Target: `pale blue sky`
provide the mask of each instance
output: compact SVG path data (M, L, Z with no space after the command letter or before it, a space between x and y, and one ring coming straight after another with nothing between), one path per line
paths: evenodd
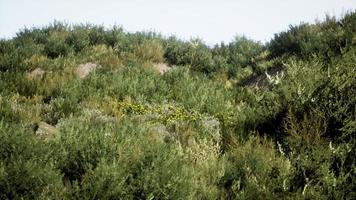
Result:
M55 20L71 23L91 23L104 25L108 27L115 25L120 25L127 31L133 31L152 30L167 35L173 34L183 39L188 39L192 37L199 37L209 44L213 44L222 41L229 42L237 35L245 35L249 38L265 42L269 40L276 33L287 29L289 24L298 24L302 21L312 23L317 19L323 19L326 13L339 17L347 11L356 9L356 0L258 0L152 0L102 0L98 1L88 0L0 0L0 38L11 38L20 28L47 25Z

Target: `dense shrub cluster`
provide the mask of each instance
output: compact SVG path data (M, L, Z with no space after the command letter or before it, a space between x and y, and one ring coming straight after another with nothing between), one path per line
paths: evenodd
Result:
M284 54L295 55L302 58L307 58L314 55L325 61L329 62L333 57L341 55L343 52L347 51L355 45L355 38L354 34L355 30L355 13L347 13L342 19L338 20L334 17L327 16L325 21L310 25L311 24L302 24L295 26L290 26L289 30L275 35L275 37L267 46L271 53L271 57L277 57Z
M192 40L189 42L182 42L172 37L168 42L165 53L165 57L168 62L173 65L178 65L189 66L193 70L206 73L210 73L214 72L214 67L212 58L212 54L210 50L207 45L205 45L202 41L198 39Z
M85 25L72 26L56 22L46 27L21 30L13 39L0 41L0 199L353 199L356 195L356 95L356 38L356 12L350 12L340 19L328 17L322 22L293 26L287 31L277 34L267 45L237 36L232 42L209 47L200 40L183 41L173 37L167 38L152 32L126 33L120 26L108 30L101 26ZM97 66L85 76L78 76L78 66ZM155 69L159 64L169 69L165 72Z

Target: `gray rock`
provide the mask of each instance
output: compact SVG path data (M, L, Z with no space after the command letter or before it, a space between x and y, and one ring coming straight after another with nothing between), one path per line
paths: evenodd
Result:
M80 64L77 69L76 72L76 73L79 77L80 78L82 79L89 75L91 72L97 69L101 68L101 66L95 63L87 63L83 64Z
M151 130L161 138L162 138L164 142L169 143L174 142L176 140L173 134L167 131L166 127L163 125L159 125L152 127L152 129Z
M53 138L57 135L59 134L59 130L53 126L48 124L45 122L39 122L38 125L38 127L35 134L36 134L37 137L41 139L49 139Z
M37 68L32 71L28 73L27 72L27 77L30 79L38 78L42 78L43 76L46 72L42 69L41 68Z
M167 72L172 69L174 68L170 66L167 65L169 64L163 63L155 63L154 65L153 63L153 68L159 72L161 74L163 74Z

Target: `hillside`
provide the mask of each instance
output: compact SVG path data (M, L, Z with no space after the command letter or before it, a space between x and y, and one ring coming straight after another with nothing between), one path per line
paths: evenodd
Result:
M198 39L187 41L150 32L127 33L120 26L109 29L94 25L69 25L57 22L41 28L32 28L19 31L14 38L0 41L0 199L355 199L356 192L356 12L351 12L339 19L328 17L323 21L315 24L302 24L290 27L288 31L279 33L266 45L241 36L227 44L223 43L210 47Z

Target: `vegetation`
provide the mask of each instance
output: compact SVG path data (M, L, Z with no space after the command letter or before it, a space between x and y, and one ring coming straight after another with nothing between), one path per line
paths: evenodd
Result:
M355 199L356 192L356 12L350 12L338 20L330 16L320 23L291 26L289 30L278 34L266 45L240 36L227 45L223 43L210 47L199 40L183 41L173 37L167 38L159 34L142 32L126 33L119 26L108 30L101 26L87 25L71 26L56 22L46 27L21 30L14 39L0 40L0 199ZM159 62L171 66L167 72L160 74L156 67ZM78 75L78 65L90 71L82 76Z

